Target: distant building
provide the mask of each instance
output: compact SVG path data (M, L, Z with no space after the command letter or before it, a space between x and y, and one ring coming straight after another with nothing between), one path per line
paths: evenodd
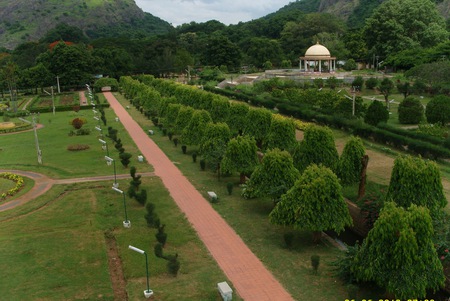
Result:
M300 63L299 65L300 71L307 72L331 73L335 72L336 68L336 57L332 57L329 51L326 47L322 45L317 42L317 44L312 46L308 48L304 56L300 58Z

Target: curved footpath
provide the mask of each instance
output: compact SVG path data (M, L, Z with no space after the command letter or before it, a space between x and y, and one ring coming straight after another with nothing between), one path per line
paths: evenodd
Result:
M133 119L110 92L103 92L104 95L128 132L145 158L154 168L156 175L160 177L176 203L186 216L213 257L233 284L239 295L246 301L257 301L274 300L279 301L294 300L289 294L250 250L235 232L211 206L209 202L202 196Z
M48 191L53 185L58 184L66 184L86 182L102 181L111 180L115 180L113 175L90 177L77 178L61 179L52 179L42 174L37 173L29 171L17 170L0 170L0 173L6 172L10 172L21 176L30 178L34 180L35 184L31 190L19 197L13 200L6 203L0 205L0 212L12 209L26 202L31 201ZM130 178L130 174L116 174L117 179L123 179ZM145 173L140 173L140 175L145 176L154 176L154 172L149 172Z

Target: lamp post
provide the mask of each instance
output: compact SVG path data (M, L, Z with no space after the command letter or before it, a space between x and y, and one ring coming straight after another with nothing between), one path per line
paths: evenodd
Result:
M130 228L131 226L131 221L128 220L127 211L126 206L125 195L124 191L121 190L114 186L113 185L112 189L117 192L121 193L123 196L123 203L124 207L125 219L123 222L124 227L126 228Z
M148 266L148 262L147 253L144 251L140 249L133 246L129 245L129 249L130 249L141 254L145 255L146 264L146 268L147 286L147 290L144 291L144 295L146 298L150 298L153 294L153 291L150 289L149 284L149 277Z
M95 129L100 132L100 137L103 137L102 130L102 128L98 125L99 126L95 126ZM98 120L100 119L96 116L95 115L94 119Z
M55 114L55 108L54 97L54 93L53 86L51 86L51 93L50 93L45 90L42 90L49 95L51 95L52 99L53 113L54 116Z
M104 157L107 163L107 165L111 165L112 162L114 169L114 182L113 186L116 188L120 187L119 186L119 183L117 183L116 170L115 160L108 156L106 156Z
M29 121L23 118L19 118L19 120L20 120L27 123L32 124L34 132L36 149L37 153L37 159L39 164L42 164L42 151L40 150L38 138L37 132L37 128L35 116L32 117L32 122Z
M109 152L108 145L106 141L102 139L98 139L101 144L102 142L102 149L105 150L106 150L107 155L109 158Z

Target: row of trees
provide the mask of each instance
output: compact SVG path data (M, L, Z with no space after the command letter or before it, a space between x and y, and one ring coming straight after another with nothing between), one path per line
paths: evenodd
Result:
M268 131L258 145L266 151L261 163L257 157L258 143L254 136L245 134L248 130L245 122L240 131L231 131L227 123L221 122L213 123L212 105L217 99L207 97L205 92L146 77L142 80L158 88L159 98L132 101L139 106L157 100L160 106L156 111L165 126L172 123L168 130L174 130L180 138L189 137L187 141L193 141L188 131L202 132L203 138L198 140L202 155L216 158L222 172L233 173L250 176L243 194L248 197L269 196L277 203L269 217L272 223L312 230L316 235L326 229L342 230L352 223L342 193L341 185L361 181L361 160L364 155L364 148L360 139L352 138L345 147L342 157L338 156L331 131L325 128L311 126L306 129L304 140L300 143L291 140L292 123L287 119L288 126L283 126L285 119L273 114L268 125ZM432 224L442 215L442 209L447 203L443 194L439 171L435 163L412 157L398 157L393 170L386 204L375 224L351 263L349 272L359 281L373 280L399 298L424 297L427 289L437 289L443 285L443 270L434 244L437 237ZM146 86L129 78L121 78L122 86L128 96L142 97ZM419 283L407 281L400 277L388 283L377 275L398 275L400 266L408 266L408 271L402 273L410 278L419 275L429 275ZM248 122L264 126L264 113L259 116L256 112L263 109L248 108L245 115ZM277 129L282 141L288 143L280 148L270 142L270 128ZM179 103L192 102L194 108ZM228 120L225 115L216 119ZM165 105L165 99L170 99L170 103ZM386 227L392 235L386 235ZM424 273L423 266L430 269ZM375 259L384 258L383 262Z

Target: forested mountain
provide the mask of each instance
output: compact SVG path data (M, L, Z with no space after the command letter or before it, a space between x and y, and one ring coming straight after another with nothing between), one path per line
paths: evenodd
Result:
M374 9L378 7L382 3L386 0L298 0L291 3L280 9L280 13L287 10L299 10L308 13L318 12L323 13L329 13L339 17L347 21L349 27L359 27L363 25L366 18L370 17ZM450 0L434 0L441 15L448 19L450 15Z
M108 37L125 35L131 37L142 37L166 33L173 27L169 23L141 10L133 0L84 0L80 1L66 0L51 1L47 0L0 0L0 47L12 49L21 43L38 40L57 25L63 23L80 28L86 38L92 39L102 37Z

